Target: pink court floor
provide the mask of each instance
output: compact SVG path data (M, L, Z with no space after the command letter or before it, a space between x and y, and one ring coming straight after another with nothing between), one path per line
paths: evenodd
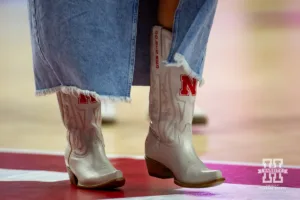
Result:
M192 189L180 188L173 184L173 180L162 180L150 177L147 173L145 163L142 157L131 157L111 156L111 161L115 166L123 171L126 179L126 185L120 189L108 191L88 190L78 189L70 185L65 168L62 154L51 154L34 152L18 151L3 149L0 152L0 195L2 200L11 200L20 199L24 200L39 199L48 200L53 199L58 200L62 199L71 200L81 199L81 200L104 199L152 199L156 200L161 199L179 200L206 199L212 200L216 199L221 200L241 199L270 200L296 200L300 199L300 167L292 166L283 166L286 172L282 175L282 183L271 183L267 184L263 183L263 174L259 174L259 170L264 168L264 165L245 163L222 163L210 161L206 162L207 166L214 169L221 169L226 179L226 183L217 187L201 189ZM278 181L280 177L277 173L276 180ZM267 179L269 178L267 173Z

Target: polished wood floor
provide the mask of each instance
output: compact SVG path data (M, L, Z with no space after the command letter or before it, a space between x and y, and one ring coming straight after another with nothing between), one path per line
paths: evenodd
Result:
M300 66L299 62L300 42L299 38L300 30L296 22L287 26L274 23L270 26L260 26L253 20L251 12L242 1L236 0L220 1L210 40L206 62L205 75L206 83L199 91L197 102L208 114L211 122L205 127L195 127L194 142L198 153L205 159L226 161L255 162L260 163L263 158L283 158L285 164L294 165L300 165L300 90ZM0 2L0 148L28 149L54 151L63 151L65 144L65 130L61 122L55 95L39 98L34 96L34 88L29 29L27 18L26 2L16 0ZM118 104L118 123L103 127L107 152L111 154L134 155L143 155L144 150L143 146L148 124L147 117L147 108L148 88L137 87L132 90L132 104Z

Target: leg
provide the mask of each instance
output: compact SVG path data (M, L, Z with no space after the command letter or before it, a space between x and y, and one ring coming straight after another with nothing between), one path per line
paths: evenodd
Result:
M153 29L151 48L151 75L150 100L150 117L151 121L148 135L146 141L145 148L147 168L150 175L159 178L174 178L175 184L184 187L197 188L214 186L221 184L225 180L219 170L209 170L198 157L194 149L192 142L192 124L195 102L197 86L197 79L189 75L191 74L188 70L188 64L177 64L176 67L166 66L165 62L169 55L172 43L172 33L164 28L156 26ZM202 3L211 1L212 0L198 0ZM186 0L182 0L191 3L192 1ZM202 23L202 20L198 20Z
M65 153L65 163L70 176L71 182L79 187L88 188L113 188L122 186L125 182L122 172L114 168L106 156L100 123L101 109L100 101L112 99L126 102L130 97L131 82L133 74L136 27L138 8L138 0L128 1L110 0L84 1L72 0L44 1L28 0L30 19L36 92L39 96L57 92L62 118L67 131L68 144Z
M159 0L158 15L158 21L160 25L167 29L171 30L173 25L175 12L179 2L179 0Z

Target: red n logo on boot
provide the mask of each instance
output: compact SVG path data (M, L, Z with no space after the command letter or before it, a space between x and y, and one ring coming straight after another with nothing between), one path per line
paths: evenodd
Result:
M78 98L78 103L81 104L88 104L89 102L92 103L96 103L97 102L95 98L94 97L81 94L80 95Z
M181 84L180 95L183 96L188 96L193 95L191 96L196 96L197 84L197 80L194 78L192 78L186 75L181 75Z

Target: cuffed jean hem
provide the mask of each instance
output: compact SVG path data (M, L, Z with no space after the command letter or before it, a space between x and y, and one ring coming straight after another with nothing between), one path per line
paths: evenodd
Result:
M188 74L187 75L198 80L199 82L199 86L202 86L204 84L204 80L201 75L198 74L192 70L189 64L183 55L179 53L175 53L174 57L175 63L168 63L166 60L165 63L166 67L183 67L184 71Z
M99 102L108 102L106 101L115 102L131 102L131 98L126 96L114 96L104 95L100 95L93 91L85 90L83 90L77 87L71 86L57 86L59 87L47 88L49 89L36 90L35 95L38 96L44 96L55 93L60 92L71 95L78 96L81 94L93 97L94 98Z

